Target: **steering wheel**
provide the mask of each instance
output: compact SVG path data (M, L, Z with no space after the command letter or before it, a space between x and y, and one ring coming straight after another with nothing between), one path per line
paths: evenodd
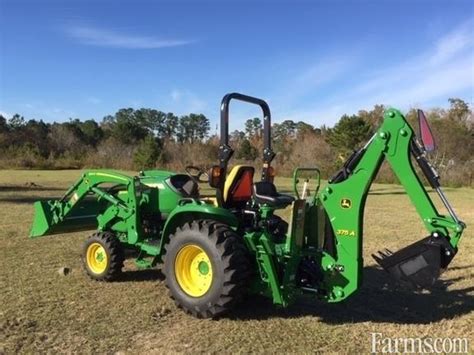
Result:
M209 180L209 176L207 172L203 169L199 167L189 165L185 167L185 171L195 182L202 183L207 183Z

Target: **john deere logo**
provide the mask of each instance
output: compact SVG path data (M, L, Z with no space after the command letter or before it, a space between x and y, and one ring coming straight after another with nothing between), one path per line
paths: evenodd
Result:
M351 208L352 204L350 199L349 199L343 198L345 199L341 199L341 203L340 203L342 208L348 209Z

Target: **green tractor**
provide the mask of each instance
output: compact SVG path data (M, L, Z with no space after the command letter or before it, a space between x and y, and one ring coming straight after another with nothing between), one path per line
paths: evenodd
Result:
M325 302L340 302L355 293L361 286L363 264L362 251L364 206L370 186L382 163L386 159L408 194L428 232L425 238L396 252L385 250L373 256L381 266L400 281L418 288L426 288L432 285L456 254L458 243L465 226L456 215L441 189L438 175L426 158L425 152L434 149L434 141L424 113L419 110L419 139L402 114L394 109L386 110L382 125L365 146L354 152L323 189L319 189L321 172L316 168L297 168L293 180L294 196L280 194L273 183L273 170L271 163L275 155L271 147L271 120L270 109L264 100L232 92L223 98L221 108L221 132L218 163L207 173L197 167L188 167L186 175L157 170L144 171L133 178L114 171L102 170L87 171L58 201L37 201L31 237L85 230L98 229L85 243L82 257L86 272L95 280L108 281L118 277L123 266L125 250L135 250L137 267L146 268L161 264L171 296L180 307L197 317L216 317L232 309L244 295L259 294L270 298L275 305L288 306L304 293ZM232 99L259 105L263 111L264 133L263 165L260 182L254 179L255 169L250 166L235 166L227 175L228 165L234 151L229 144L229 105ZM432 188L436 190L448 213L444 216L438 212L412 165L412 158L416 161ZM214 197L200 196L198 182L207 181L217 191ZM291 208L291 218L289 224L276 215L276 211ZM312 195L308 193L309 175L315 183ZM307 177L300 195L299 181L304 173Z

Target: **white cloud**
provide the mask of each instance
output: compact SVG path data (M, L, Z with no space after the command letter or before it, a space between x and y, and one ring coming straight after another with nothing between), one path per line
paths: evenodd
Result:
M193 43L195 41L186 40L170 39L136 35L121 33L110 30L93 27L83 26L73 26L66 29L67 34L81 43L87 45L106 47L133 49L155 49L159 48L180 46Z
M304 68L298 72L291 75L289 79L279 86L284 87L285 91L279 91L274 95L272 95L272 101L278 104L282 103L285 106L291 106L300 102L303 97L314 92L320 93L326 85L345 78L357 66L360 56L358 51L351 51L351 57L344 55L338 56L332 55L318 59L317 63Z
M175 89L170 93L171 99L175 102L181 101L180 100L182 96L182 92L179 90Z
M354 66L355 58L341 57L337 58L327 58L317 63L317 64L306 69L296 79L296 84L300 84L314 88L316 87L332 81L350 70L350 68Z
M457 53L473 45L474 41L473 28L473 23L474 22L470 21L464 24L463 24L451 32L445 35L438 40L436 44L436 48L430 60L431 64L439 63L447 60Z
M169 94L169 96L171 99L171 104L168 109L169 110L180 114L193 113L200 113L204 111L207 106L207 102L201 98L195 93L188 90L173 89Z
M307 106L304 109L279 115L281 119L306 120L317 125L324 124L334 124L343 113L355 113L361 109L369 109L376 104L384 104L388 106L394 106L404 110L415 105L430 105L441 100L447 101L449 97L457 95L462 92L470 91L471 95L467 99L472 100L474 92L474 50L473 21L461 25L452 31L442 36L430 46L403 61L389 66L368 71L364 66L354 71L353 80L363 84L352 86L345 85L325 99L319 99L315 96L318 107ZM308 93L314 88L310 83L304 86Z

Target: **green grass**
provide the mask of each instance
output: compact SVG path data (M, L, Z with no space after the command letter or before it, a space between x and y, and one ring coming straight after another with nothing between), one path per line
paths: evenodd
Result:
M218 321L195 319L178 310L168 296L159 270L137 271L131 261L127 261L123 281L111 283L92 282L81 269L80 252L87 233L59 235L31 240L27 238L33 215L32 203L39 198L59 197L79 176L79 171L4 171L0 172L0 290L0 353L27 352L49 352L112 353L118 351L133 353L156 352L273 352L280 351L303 352L317 351L334 352L370 352L370 332L380 332L389 337L468 337L472 348L474 339L474 244L472 229L474 225L474 189L446 189L447 196L468 227L460 244L460 250L450 267L431 291L416 294L398 287L387 274L375 266L370 254L382 248L397 249L425 236L423 227L400 186L377 184L373 186L367 202L365 221L364 252L365 263L364 284L360 292L344 303L330 305L307 299L285 310L275 308L267 299L250 298L231 315ZM290 179L279 179L276 184L283 190L291 190ZM70 275L62 276L56 271L61 267L71 267Z

